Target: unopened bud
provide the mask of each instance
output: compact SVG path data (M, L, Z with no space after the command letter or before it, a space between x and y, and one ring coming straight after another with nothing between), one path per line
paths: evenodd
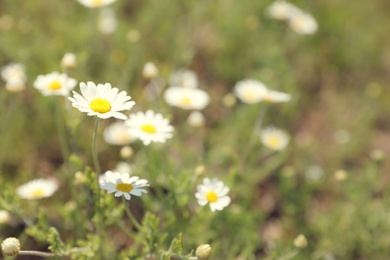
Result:
M229 94L224 95L222 101L222 102L224 106L229 108L234 106L236 103L236 97L231 93L227 93Z
M208 259L210 257L211 253L211 246L208 244L203 244L198 246L195 253L198 258L203 259Z
M0 210L0 224L3 224L8 223L11 217L9 212L5 210Z
M86 176L81 172L79 171L75 173L75 183L77 184L81 184L86 182Z
M306 247L308 242L306 238L303 234L299 234L294 240L294 246L298 248L302 248Z
M338 181L342 181L346 180L348 176L346 171L344 170L337 170L334 174L334 178Z
M205 173L206 169L207 168L203 165L200 165L196 167L195 172L196 175L203 175Z
M385 152L379 149L375 149L371 151L370 155L372 159L379 162L379 161L383 161L384 160L386 155L385 156Z
M62 59L61 62L61 67L65 69L73 68L77 67L77 62L76 55L72 53L66 53Z
M1 245L3 253L8 256L13 256L17 254L20 250L20 244L19 239L12 237L10 237L4 240L3 241Z
M155 64L151 62L147 62L144 66L143 68L143 72L142 73L145 78L153 78L157 76L159 71Z
M192 111L187 120L188 125L195 128L200 128L204 126L205 124L205 118L201 111Z
M120 154L121 158L126 159L132 157L134 153L134 150L129 146L125 146L120 150Z

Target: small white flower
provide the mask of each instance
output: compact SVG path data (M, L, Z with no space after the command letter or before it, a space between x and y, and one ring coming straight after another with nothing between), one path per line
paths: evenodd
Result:
M278 129L272 126L268 126L262 130L260 134L260 138L263 144L270 149L278 151L285 149L289 142L289 137L287 133L284 130Z
M11 217L10 213L8 211L4 210L0 210L0 225L3 224L8 223Z
M61 74L58 72L52 72L52 73L45 75L39 75L35 81L34 82L34 87L39 90L40 90L42 94L46 96L55 95L69 96L69 92L77 85L77 81L75 79L68 77L69 76L65 74Z
M184 69L180 69L171 74L169 81L170 86L182 87L189 88L194 88L198 87L198 80L196 75L194 71Z
M237 82L234 89L234 93L242 102L250 104L258 103L258 102L262 101L263 96L267 93L267 89L265 85L261 82L256 80L248 79Z
M318 27L317 23L313 16L309 14L305 13L300 13L302 14L297 14L291 17L289 21L289 24L292 30L293 29L296 33L301 34L313 34L317 31Z
M126 162L121 161L116 164L116 171L120 173L127 173L131 175L133 171L131 166L130 164Z
M22 80L25 82L26 80L25 69L24 65L15 63L11 63L1 69L1 76L5 82L13 79L17 79Z
M203 206L209 203L211 211L213 212L216 210L221 210L225 207L229 205L232 199L227 195L229 191L229 188L225 186L223 182L218 180L216 177L211 180L208 178L204 178L203 183L197 186L197 191L195 195L198 201L199 205Z
M91 8L101 7L109 5L115 2L117 0L78 0L79 2L80 3L85 6Z
M312 182L316 182L321 181L321 180L324 176L324 171L321 166L316 165L312 165L308 167L305 172L305 177L308 181Z
M75 54L71 53L66 53L63 57L61 61L61 66L66 69L71 68L75 68L77 65L77 59Z
M133 142L138 139L137 138L131 134L131 132L129 128L123 122L115 122L110 125L106 127L103 133L103 137L105 141L106 142L113 145L125 145Z
M202 112L198 111L192 111L190 115L188 116L187 121L188 125L195 128L200 128L204 126L205 124L205 118Z
M6 81L6 86L5 84L6 89L10 92L18 92L23 91L26 87L25 82L26 84L26 80L21 78L11 78L10 80Z
M159 72L157 67L154 63L150 62L148 62L144 65L142 73L145 78L153 78L157 76Z
M144 113L142 112L138 112L134 114L130 114L129 119L125 123L127 127L129 127L131 134L138 138L142 141L144 145L148 145L152 142L156 142L165 143L167 139L171 139L173 135L172 133L174 129L169 123L168 119L163 118L162 114L159 113L155 114L155 111L149 110Z
M113 9L112 9L108 7L106 8L102 8L99 15L98 24L98 28L102 34L111 34L116 31L117 26L117 22L116 15Z
M16 193L22 198L31 200L44 198L52 196L57 189L58 189L58 185L56 181L51 179L47 179L39 178L41 179L36 179L29 182L25 184L20 186L16 189Z
M3 241L1 245L3 253L8 256L13 256L17 254L20 250L20 240L14 237L10 237L4 240Z
M291 95L286 93L281 92L267 89L266 93L263 94L262 100L269 103L278 103L287 102L291 100Z
M274 2L267 8L268 15L269 14L272 18L279 20L286 20L295 15L302 12L301 10L292 4L284 1L283 0L279 0Z
M127 173L121 173L114 171L107 171L102 179L100 177L100 189L107 190L109 194L114 192L116 197L124 196L126 200L131 200L131 195L140 197L144 193L148 193L143 187L149 186L148 181L144 179L140 179L136 176L129 177L131 176Z
M201 110L205 108L210 102L210 98L208 94L204 91L200 89L196 88L171 87L170 87L164 92L164 97L166 101L169 105L178 107L183 109L194 110Z
M86 112L88 116L96 116L100 118L106 119L112 117L118 118L119 119L126 120L127 118L124 114L119 111L129 110L135 105L135 101L128 101L132 98L127 95L126 91L119 92L119 88L112 88L110 83L101 84L95 85L95 83L89 81L86 85L84 82L80 83L80 87L82 95L78 94L77 92L73 91L73 98L68 99L72 102L72 106L76 108L82 112Z

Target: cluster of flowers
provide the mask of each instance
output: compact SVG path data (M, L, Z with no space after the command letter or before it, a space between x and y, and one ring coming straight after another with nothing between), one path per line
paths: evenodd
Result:
M287 21L290 27L294 31L299 34L313 34L317 31L318 27L317 23L313 16L309 14L304 12L293 4L286 2L282 0L277 0L270 5L267 10L269 15L273 18L279 20L283 20Z

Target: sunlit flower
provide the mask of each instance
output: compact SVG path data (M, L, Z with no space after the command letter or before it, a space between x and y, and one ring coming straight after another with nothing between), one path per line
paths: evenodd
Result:
M114 192L116 197L124 196L126 200L131 200L131 195L140 197L144 193L148 193L143 187L149 186L148 181L144 179L140 179L136 176L129 177L131 176L127 173L121 173L114 171L107 171L104 176L99 180L100 184L100 189L107 190L109 194Z
M75 54L71 53L65 53L61 61L61 67L65 69L73 68L77 67L77 59Z
M91 8L101 7L109 5L115 2L117 0L78 0L79 2L80 3L85 6Z
M154 63L150 62L148 62L144 65L142 73L145 78L153 78L157 76L159 72L157 67Z
M273 18L275 19L282 20L286 20L295 15L302 12L301 10L292 4L284 1L283 0L280 0L273 2L267 9L268 14Z
M260 138L263 144L270 149L278 151L285 149L289 142L289 137L287 133L284 130L278 129L272 126L270 126L263 129L260 134Z
M110 144L117 145L125 145L135 141L137 138L131 134L131 132L129 128L125 125L123 121L121 122L115 122L110 125L106 127L103 133L103 137L105 141L106 142Z
M36 179L29 182L21 186L20 186L16 189L16 193L22 198L31 200L44 198L52 196L57 189L58 189L58 185L56 181L51 179L47 179L39 178L41 179Z
M247 80L243 80L236 83L234 90L235 95L243 102L245 103L252 104L260 102L263 98L266 93L267 93L267 89L265 85L259 81L250 79L245 79Z
M211 211L213 212L216 210L221 210L225 207L229 205L232 199L226 194L229 192L229 188L225 186L223 182L218 180L216 177L211 180L208 178L204 178L203 183L197 186L197 191L195 195L198 201L199 205L203 206L209 203Z
M200 128L204 126L205 124L205 118L202 112L198 111L192 111L190 115L188 116L187 121L188 125L195 128Z
M167 139L172 138L174 129L169 123L168 119L163 118L162 114L159 113L155 114L155 111L149 110L144 113L142 112L138 112L134 114L129 114L129 119L125 121L126 126L130 129L132 135L139 138L143 143L144 145L148 145L152 142L156 142L165 143Z
M111 34L116 31L117 26L117 22L116 15L113 9L112 9L108 7L106 8L102 8L99 15L98 22L98 28L101 33L106 34Z
M14 237L10 237L4 240L3 241L1 245L3 253L8 256L13 256L17 254L20 250L20 240Z
M305 13L301 13L295 15L290 18L289 23L290 26L296 33L301 34L313 34L317 31L318 27L317 23L313 16L309 14Z
M128 101L132 98L127 95L126 91L119 92L119 89L115 88L112 88L110 83L101 84L95 85L95 83L89 81L86 85L84 82L80 83L80 88L82 96L74 91L73 92L73 98L69 97L69 99L72 103L72 106L76 108L82 112L86 112L90 116L96 116L100 118L106 119L112 117L118 118L119 119L126 120L127 118L124 114L119 111L129 110L135 105L135 101Z
M198 80L196 75L194 71L184 69L180 69L171 74L169 81L170 86L181 87L190 88L194 88L198 87Z
M69 96L69 92L77 85L77 81L75 79L71 78L66 74L61 74L58 72L52 72L52 73L45 75L39 75L35 81L34 82L34 87L39 90L40 90L42 94L46 96L55 95Z
M196 88L171 87L170 87L164 92L164 97L166 101L169 105L178 107L183 109L194 110L201 110L205 108L210 102L210 98L208 94L204 91L200 89Z

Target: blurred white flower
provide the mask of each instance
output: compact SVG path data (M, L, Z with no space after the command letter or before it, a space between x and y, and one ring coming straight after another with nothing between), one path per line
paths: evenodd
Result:
M103 177L99 181L101 189L106 190L110 193L114 193L115 197L119 197L124 196L126 200L131 200L131 195L140 197L144 193L148 193L143 187L149 186L148 181L144 179L140 179L136 176L129 177L131 176L127 173L121 173L114 171L107 171Z
M340 129L336 131L335 131L333 135L333 136L335 140L338 144L346 144L350 139L350 135L349 131L348 131L344 129Z
M223 182L218 180L216 177L211 180L208 178L204 178L203 183L197 186L197 191L195 195L198 201L198 204L202 206L206 205L208 202L212 213L216 210L221 210L225 207L229 205L232 199L227 195L229 191L229 188L225 186Z
M77 67L77 59L75 54L71 53L65 53L61 61L61 67L65 69L73 68Z
M116 164L116 171L118 171L120 173L127 173L131 175L133 171L132 172L132 168L130 164L126 162L121 161Z
M135 101L128 101L132 98L127 95L126 91L119 92L119 88L112 88L111 84L109 83L95 85L95 83L89 81L86 85L84 82L80 83L80 87L82 95L78 94L77 92L73 91L73 98L69 97L68 99L72 102L72 106L76 108L82 112L86 112L90 116L96 116L100 118L106 119L112 117L118 118L119 119L126 120L128 117L119 111L129 110L135 105Z
M1 76L3 80L7 82L7 81L16 79L26 82L27 78L26 79L25 69L24 65L15 63L10 63L2 68L1 71Z
M273 18L279 20L287 20L291 17L302 12L299 8L290 3L286 2L282 0L278 0L278 1L273 2L267 9L268 14Z
M131 134L138 138L142 141L144 145L148 145L152 142L156 142L165 143L167 139L171 139L173 135L172 133L174 129L169 123L168 119L163 118L162 114L159 113L155 114L155 111L149 110L144 113L142 112L138 112L134 114L130 114L128 119L125 123L127 127L129 127Z
M318 27L317 23L313 16L309 14L305 13L301 13L295 15L290 18L289 23L290 26L292 30L299 34L313 34L317 31Z
M6 86L5 84L6 89L10 92L18 92L22 91L26 88L25 81L25 80L17 78L13 78L7 81L6 82Z
M324 176L324 172L322 168L320 166L316 165L312 165L308 167L305 172L305 177L308 181L315 182L320 181Z
M202 112L198 111L192 111L188 117L187 120L188 125L194 128L200 128L204 126L205 124L205 118Z
M194 110L201 110L205 108L210 102L210 98L208 94L204 91L200 89L196 88L171 87L170 87L164 93L164 97L167 103L171 106L175 106L183 109Z
M41 179L36 179L29 182L25 184L20 186L16 189L16 193L22 198L31 200L44 198L52 196L57 189L58 189L58 185L56 181L51 179L47 179L39 178Z
M44 96L56 95L69 96L69 92L77 85L77 81L75 79L71 78L66 74L61 74L58 72L52 72L52 73L45 75L39 75L35 81L34 82L34 87L40 91Z
M8 211L4 210L0 210L0 225L3 224L4 224L8 223L11 217L10 213Z
M78 2L87 7L92 8L101 7L109 5L117 1L115 0L78 0Z
M190 70L182 69L180 69L171 74L169 81L170 86L180 87L191 88L197 88L198 86L198 80L196 75L194 71Z
M284 130L278 129L272 126L268 126L263 129L260 134L260 138L262 143L267 147L272 150L280 151L286 148L289 142L289 136Z
M3 241L1 245L3 253L8 256L13 256L17 254L20 250L20 240L14 237L10 237L3 240Z
M131 157L134 153L134 150L129 146L125 146L121 148L120 153L121 158L127 159Z
M117 21L115 12L112 8L106 7L108 8L102 8L100 11L99 17L98 20L98 27L99 31L103 34L112 34L117 28Z
M153 78L157 76L159 72L157 67L154 63L150 62L148 62L144 65L142 73L145 78Z
M123 123L125 122L115 122L106 127L103 133L103 137L105 141L106 142L113 145L125 145L133 142L138 139L136 137L132 135L130 129Z

